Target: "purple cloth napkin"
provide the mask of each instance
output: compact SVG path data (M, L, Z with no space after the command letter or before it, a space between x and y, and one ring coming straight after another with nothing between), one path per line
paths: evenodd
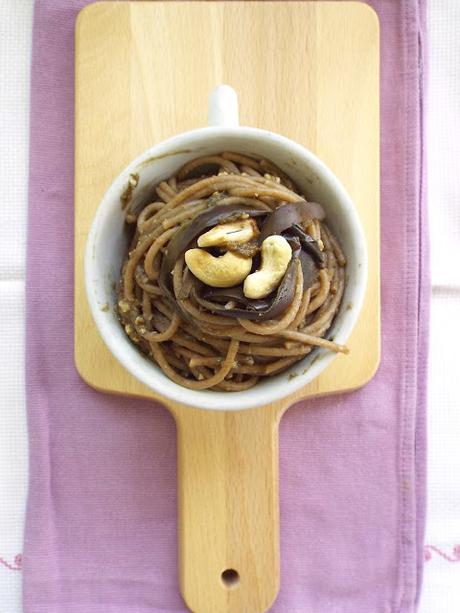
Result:
M97 393L80 380L73 363L72 285L73 201L73 43L75 16L86 0L36 0L33 50L27 300L27 395L30 441L30 480L24 554L24 613L155 613L186 610L177 588L176 511L175 425L167 410L148 402ZM281 590L272 613L413 613L420 592L425 501L425 406L428 304L427 234L423 179L423 95L425 43L425 0L372 0L381 24L382 294L382 363L376 376L365 388L350 394L308 402L308 410L300 403L286 414L281 424Z

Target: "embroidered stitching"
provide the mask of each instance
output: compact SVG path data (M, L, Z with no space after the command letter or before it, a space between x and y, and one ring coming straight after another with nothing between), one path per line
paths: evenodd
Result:
M424 548L424 558L426 563L431 560L433 556L433 553L435 553L442 558L449 562L453 563L460 562L460 545L454 546L450 555L442 550L436 546L432 545L426 545Z
M432 558L434 553L445 560L451 563L455 563L460 562L460 544L453 547L452 552L450 555L434 545L425 545L424 550L424 558L425 562L429 562ZM14 571L18 571L22 570L22 554L17 554L14 559L13 563L10 563L0 556L0 565L2 565L9 570Z
M18 571L22 570L22 556L21 554L17 554L14 559L13 563L10 563L6 560L0 557L0 564L2 565L9 570L14 571Z

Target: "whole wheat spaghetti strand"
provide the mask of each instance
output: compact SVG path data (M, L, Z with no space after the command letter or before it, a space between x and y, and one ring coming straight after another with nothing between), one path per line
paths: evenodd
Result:
M261 186L256 188L255 193L252 185L247 187L229 187L229 193L235 196L251 197L256 193L257 197L269 197L280 201L293 202L297 202L299 198L298 194L291 193L282 191L278 189L274 189Z
M221 365L223 358L221 357L192 357L189 362L189 367L194 368L200 366L205 366L216 367Z
M242 342L266 344L276 342L276 337L273 336L253 334L248 332L240 326L238 327L230 327L219 330L214 327L213 328L202 326L202 328L210 337L219 338L234 338Z
M178 345L189 349L190 350L207 357L214 357L214 353L210 347L204 344L190 339L183 336L177 333L174 338L174 343Z
M180 204L193 196L198 197L196 194L209 195L216 191L223 190L227 190L232 187L247 183L246 177L233 176L230 178L229 176L215 176L199 180L193 183L180 192L164 206L164 211L169 210L176 207Z
M260 172L259 172L251 167L250 166L242 165L241 167L242 173L243 175L247 175L253 177L259 177L261 176Z
M287 187L293 191L295 191L295 185L287 175L272 162L265 159L260 160L260 165L264 172L268 172L272 175L280 177L282 183Z
M258 382L259 378L257 377L250 377L240 382L228 381L225 380L216 385L216 389L221 389L227 391L242 391L250 388L254 386Z
M207 203L205 201L192 207L187 207L187 209L182 211L178 213L174 216L168 217L163 220L162 224L163 228L167 229L172 227L186 219L192 218L199 213L207 208Z
M209 165L218 165L221 169L231 173L238 173L238 167L230 160L221 156L205 156L205 157L194 159L184 165L177 175L179 181L187 177L188 174L200 166Z
M322 232L326 235L330 242L335 256L340 266L346 266L346 259L336 239L330 231L326 225L323 225Z
M171 188L168 181L163 181L158 185L167 196L169 200L170 199L175 196L175 190Z
M160 185L156 187L156 192L159 198L165 202L166 203L167 203L171 200L173 196L171 194L170 189L168 184L169 189L165 189L164 184L160 184Z
M196 205L207 202L207 200L199 199L195 199L188 200L180 205L173 209L167 210L165 204L163 203L162 208L156 212L153 213L149 218L144 221L142 228L142 232L146 235L153 232L161 234L164 228L163 222L164 223L171 225L171 219L182 213L188 213L190 209Z
M157 344L152 346L152 353L156 361L160 367L170 379L179 384L190 389L197 390L203 390L214 386L223 381L232 368L236 354L238 350L239 342L231 340L229 347L228 352L219 370L210 378L199 381L193 381L180 376L169 364L164 355L161 345Z
M196 340L201 346L206 347L215 350L211 352L211 355L214 355L216 351L219 352L225 352L227 348L228 342L222 339L213 337L204 333L201 329L197 328L195 324L192 325L181 321L181 327L188 335Z
M316 295L311 301L309 305L307 311L307 315L313 312L323 304L327 297L329 293L330 287L330 282L328 274L326 270L321 270L319 274L320 284L321 282L320 290Z
M344 279L342 275L339 281L338 291L332 297L329 301L324 303L315 315L315 319L302 329L301 331L312 334L319 334L320 328L324 331L329 328L336 313L339 307L343 293L344 287ZM324 306L324 310L322 310Z
M144 291L143 296L143 301L142 305L143 317L146 322L150 322L152 318L152 314L151 301L150 296L148 292Z
M144 269L146 273L150 280L155 280L158 276L158 270L153 269L153 264L156 257L162 247L168 242L170 238L176 231L178 227L173 227L165 231L161 236L157 238L149 248L145 256L144 263Z
M263 189L272 189L295 196L298 201L299 195L280 182L279 177L273 177L269 174L265 174L265 175L257 177L251 177L252 181L256 184L262 186Z
M194 319L201 323L208 323L212 325L224 326L229 326L233 325L232 320L228 318L216 315L213 315L203 311L201 311L192 303L190 299L185 299L181 303L185 311L192 315Z
M242 353L247 353L254 356L275 356L279 357L296 356L302 356L308 353L312 350L312 347L299 345L298 347L288 348L282 346L276 347L265 347L257 345L248 345L245 347L240 347L239 351Z
M284 331L279 334L284 338L293 340L303 344L312 345L321 347L325 347L335 352L348 353L348 349L344 346L323 338L294 331Z
M142 232L145 223L151 216L160 211L164 204L163 202L154 202L144 207L137 217L137 221L138 231Z
M140 240L137 247L130 253L123 275L123 284L125 297L129 299L134 299L134 288L135 284L134 275L136 267L143 256L155 239L148 236L141 240Z
M260 171L262 168L259 161L239 153L231 152L225 152L221 154L223 159L230 160L233 162L242 166L247 166L252 168L255 170Z
M311 292L311 288L309 288L303 292L302 300L301 304L293 321L289 326L289 328L295 329L299 328L302 324L306 317L308 308L310 301Z
M173 191L176 192L177 192L177 179L175 175L168 180L168 184Z
M186 363L182 360L180 356L178 356L173 352L169 352L164 354L169 364L173 366L175 368L180 372L187 373L188 368L187 367Z
M289 358L284 358L276 359L272 362L265 364L244 365L244 364L239 365L234 369L236 373L237 372L245 374L254 374L260 376L266 376L272 374L276 372L284 369L294 363L298 359L295 357L291 357Z
M220 200L218 204L241 204L246 205L249 207L258 209L262 210L271 211L272 209L269 205L255 198L250 198L238 196L228 196L230 197L225 197Z
M175 335L179 328L180 322L180 318L178 314L174 314L169 326L163 333L147 332L144 333L143 336L149 343L158 343L166 341L171 339Z
M149 281L147 276L145 272L140 272L136 269L135 277L135 281L138 286L146 292L153 296L163 296L163 291L159 287L159 286Z
M155 308L168 319L172 319L172 316L174 312L174 310L164 299L162 300L155 300ZM181 322L182 324L182 319Z
M313 220L308 224L306 226L306 230L309 235L315 240L317 241L319 240L319 236L318 229L316 225Z

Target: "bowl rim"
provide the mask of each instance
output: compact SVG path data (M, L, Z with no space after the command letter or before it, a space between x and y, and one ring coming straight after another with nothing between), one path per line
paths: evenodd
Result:
M347 216L354 234L352 239L362 258L361 267L356 273L357 280L353 295L353 309L346 314L334 337L337 342L346 343L358 319L366 292L368 269L368 255L365 235L359 215L346 189L329 167L306 147L284 136L267 130L246 126L224 127L212 127L208 126L181 133L158 143L143 152L133 160L121 171L108 188L98 206L87 237L84 259L84 271L86 294L93 320L103 341L120 364L138 380L160 397L196 408L215 410L239 410L259 407L288 397L307 385L329 366L336 354L319 350L306 371L289 380L289 385L271 385L266 382L263 389L257 384L248 390L233 392L205 390L191 390L172 381L156 366L141 354L127 338L114 314L109 318L101 309L101 304L96 293L94 280L96 273L97 264L93 254L98 240L99 229L114 207L130 175L138 171L152 158L162 158L182 153L181 149L190 145L192 150L199 147L198 139L202 141L213 136L225 137L237 134L254 139L254 145L262 148L269 141L289 150L289 154L314 169L323 183L327 183L340 201L341 215ZM296 363L275 378L287 374L300 363ZM114 322L121 334L114 334Z

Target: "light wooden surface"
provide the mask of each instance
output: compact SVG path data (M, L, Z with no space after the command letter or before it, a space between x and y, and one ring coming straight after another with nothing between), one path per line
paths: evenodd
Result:
M278 424L274 412L261 409L246 411L242 414L231 412L214 413L210 421L207 411L186 408L184 415L178 419L178 461L180 476L178 498L181 509L179 527L181 568L180 573L181 589L189 606L198 613L240 612L244 611L256 613L267 609L276 596L279 584L278 485ZM224 587L219 578L224 569L235 569L241 578L235 587Z
M174 134L206 124L207 94L223 81L233 86L239 94L241 123L276 131L306 145L328 164L346 186L359 211L366 233L369 251L369 285L363 310L349 343L351 355L338 357L320 377L285 401L257 409L228 414L197 410L163 401L174 414L178 427L180 587L188 606L197 613L258 613L266 610L277 595L279 581L277 424L284 410L300 398L358 388L371 378L379 363L379 39L377 18L369 6L356 2L245 2L190 2L98 3L87 7L78 18L76 37L75 281L75 361L81 376L95 388L116 393L162 399L130 376L111 356L96 331L84 296L83 259L86 236L96 208L109 184L129 161L151 145ZM238 571L240 580L230 588L221 582L220 573L229 567Z

